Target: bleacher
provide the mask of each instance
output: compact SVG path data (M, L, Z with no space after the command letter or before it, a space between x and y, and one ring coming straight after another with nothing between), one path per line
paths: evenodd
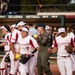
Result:
M75 12L75 4L49 4L45 5L42 5L41 9L40 7L39 9L38 5L8 5L8 9L6 13L6 15L36 15L38 11L39 12L47 12L51 13L52 12L57 12L55 13L60 12L64 12L62 13L67 12ZM10 8L12 8L10 7L15 8L20 8L20 10L14 10L16 9L10 10L9 9ZM27 9L23 9L26 8L27 8ZM28 8L33 8L31 9Z

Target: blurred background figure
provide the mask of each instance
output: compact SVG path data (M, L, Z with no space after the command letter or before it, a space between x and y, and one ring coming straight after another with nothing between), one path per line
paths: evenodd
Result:
M6 15L8 8L8 6L9 0L1 0L1 8L0 6L1 10L1 15Z
M54 37L53 33L52 35L52 30L50 26L46 26L45 29L45 30L48 34L49 37L47 38L49 38L48 43L47 43L49 47L51 47L53 43Z
M32 23L28 24L27 24L26 28L27 26L29 30L29 35L33 36L33 38L36 34L39 35L39 34L38 30L34 28Z
M43 0L37 0L39 8L38 6L38 12L40 12L40 10L42 7L41 1Z

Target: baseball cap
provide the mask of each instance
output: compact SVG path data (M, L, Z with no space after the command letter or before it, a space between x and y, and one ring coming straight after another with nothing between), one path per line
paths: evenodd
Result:
M39 22L38 27L42 27L45 28L45 24L41 23L40 24Z
M0 29L5 29L3 30L9 31L3 26L1 26Z
M65 32L65 28L59 28L58 31L59 34L63 32Z
M21 25L22 26L26 24L27 23L25 23L22 21L20 21L17 25L17 27Z
M16 24L14 24L9 27L11 28L13 28L11 27L16 28Z
M28 29L24 27L22 27L21 30L23 31L28 32Z
M46 30L51 30L51 27L50 26L46 26L45 29Z

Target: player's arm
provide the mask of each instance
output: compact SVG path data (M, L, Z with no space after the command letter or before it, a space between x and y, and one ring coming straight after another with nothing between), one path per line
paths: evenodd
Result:
M20 45L18 48L18 53L20 53Z
M73 47L73 51L75 51L75 47Z
M37 42L33 37L32 40L31 38L29 42L32 47L35 48L33 52L34 54L38 49L39 51L39 46Z
M71 40L71 44L73 52L75 51L75 48L74 43L72 37Z
M58 49L57 47L52 48L54 49L48 48L48 52L52 53L56 53Z
M5 42L4 42L0 44L0 48L1 47L5 45Z
M15 52L14 43L12 42L10 42L10 46L12 53L13 51L14 57L16 54L16 50Z
M58 45L56 39L54 39L53 44L53 50L52 48L48 48L48 51L51 53L56 53L58 49Z
M16 53L14 45L16 42L17 33L13 32L11 37L10 46L11 50L15 57Z

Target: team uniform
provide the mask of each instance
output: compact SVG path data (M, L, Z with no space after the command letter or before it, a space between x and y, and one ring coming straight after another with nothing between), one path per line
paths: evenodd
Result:
M11 33L9 33L5 35L4 42L5 43L4 48L5 54L1 62L1 68L0 66L1 74L2 75L6 75L5 72L5 67L7 63L8 65L8 62L5 62L5 58L10 52L10 43Z
M23 54L28 54L34 50L34 49L38 47L37 41L32 37L29 35L25 38L23 40L22 37L19 37L18 41L20 48L20 52L21 56ZM36 66L35 62L36 64L36 57L34 56L32 57L24 64L20 63L20 71L21 75L25 75L29 74L30 75L35 75L35 74L34 70Z
M19 65L19 61L18 60L14 61L14 55L11 50L10 53L11 65L10 75L11 75L15 74L17 70ZM18 52L18 47L19 45L17 41L18 37L21 36L20 30L19 32L16 28L12 33L11 39L12 40L10 41L14 43L15 51Z
M73 71L75 71L75 55L74 52L71 56L71 58L73 62ZM73 32L69 32L71 33L68 33L68 35L66 35L73 39L74 43L74 47L75 45L75 36Z
M61 74L62 75L72 75L72 61L70 57L70 54L66 51L65 46L69 44L70 42L73 48L74 46L73 40L69 37L67 36L63 38L60 36L57 37L55 39L53 44L55 48L56 46L58 48L57 55L57 63L59 70Z

